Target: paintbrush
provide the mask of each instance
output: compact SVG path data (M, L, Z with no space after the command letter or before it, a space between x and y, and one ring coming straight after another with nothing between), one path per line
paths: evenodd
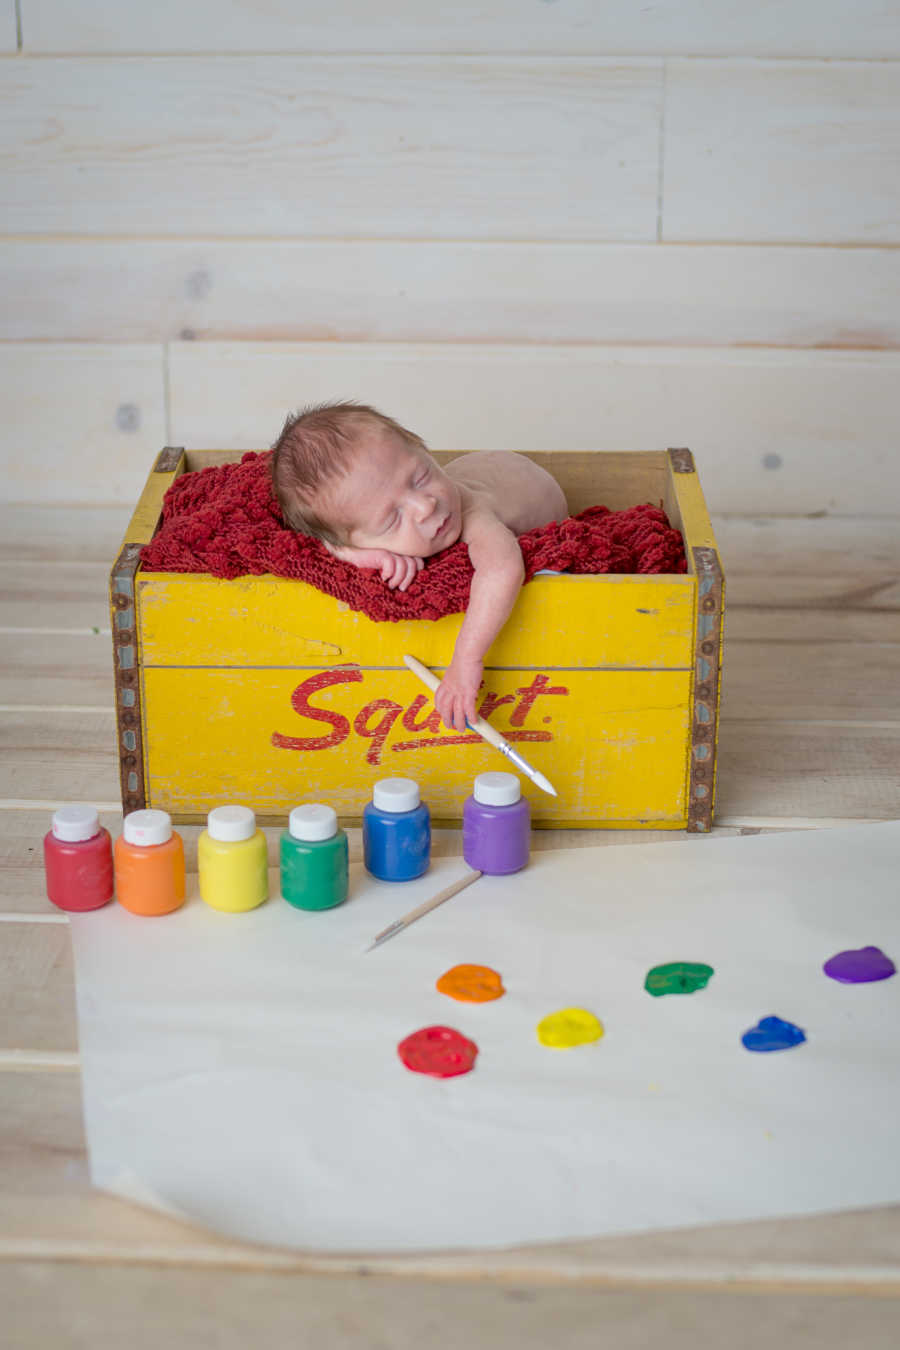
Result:
M473 870L460 879L445 888L432 898L392 923L378 934L366 952L370 951L388 940L480 878L484 874L479 870Z
M482 717L476 717L474 722L466 721L466 726L498 750L539 788L550 795L557 796L555 789L546 777L532 766L503 736ZM425 666L414 657L405 653L403 658L406 665L422 682L434 692L440 687L440 680Z

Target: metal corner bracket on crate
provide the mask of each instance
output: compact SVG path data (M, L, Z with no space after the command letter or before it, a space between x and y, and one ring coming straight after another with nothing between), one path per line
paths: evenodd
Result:
M674 473L695 473L696 471L693 455L689 448L669 448L667 453Z

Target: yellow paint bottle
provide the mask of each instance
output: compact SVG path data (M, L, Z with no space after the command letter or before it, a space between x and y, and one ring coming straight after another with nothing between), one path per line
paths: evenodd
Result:
M228 912L244 912L255 908L264 902L268 895L267 846L263 832L257 828L254 812L249 808L236 805L216 807L208 813L207 827L198 839L198 868L200 893L203 900L217 910Z

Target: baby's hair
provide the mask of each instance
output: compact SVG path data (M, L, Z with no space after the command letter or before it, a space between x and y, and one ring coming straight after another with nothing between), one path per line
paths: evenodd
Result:
M337 546L345 542L334 527L319 516L312 506L312 501L323 485L345 473L359 445L360 432L376 426L395 435L410 447L426 448L422 439L371 406L348 400L310 405L287 417L282 431L272 447L270 470L273 487L286 523L293 529Z

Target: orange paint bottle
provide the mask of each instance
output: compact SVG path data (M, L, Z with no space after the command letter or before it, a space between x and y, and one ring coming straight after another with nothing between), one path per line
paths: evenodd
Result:
M183 844L180 835L173 830L170 816L165 811L149 809L133 812L124 818L122 835L115 841L114 854L116 895L119 902L132 913L145 916L156 916L173 912L185 902L185 868Z

